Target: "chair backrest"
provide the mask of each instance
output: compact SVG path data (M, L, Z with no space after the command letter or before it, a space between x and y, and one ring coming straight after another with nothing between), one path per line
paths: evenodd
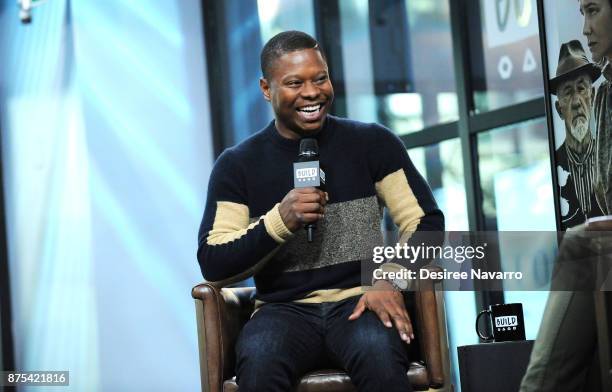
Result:
M251 287L245 288L221 289L207 283L196 286L192 290L192 296L195 300L200 360L200 370L203 390L218 391L222 390L223 381L234 376L235 355L234 348L240 331L253 312L255 289Z

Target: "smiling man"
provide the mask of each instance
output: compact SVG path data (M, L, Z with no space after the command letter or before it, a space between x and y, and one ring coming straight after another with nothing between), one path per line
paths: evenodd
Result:
M403 296L391 282L380 280L373 285L380 290L367 290L361 280L361 262L371 262L373 246L382 244L381 222L383 206L388 208L404 239L409 240L416 231L443 231L444 221L429 188L412 164L401 141L381 125L361 123L328 115L334 94L325 57L315 39L302 32L288 31L275 36L264 46L261 56L262 77L260 83L263 96L273 107L275 118L268 126L240 144L225 151L216 162L210 179L207 204L199 234L198 260L205 278L221 286L253 275L256 283L258 309L244 327L237 343L237 381L241 391L289 391L306 372L325 367L345 369L360 391L410 391L406 345L414 341L414 334ZM318 140L321 166L326 169L327 193L315 188L293 189L292 165L297 158L300 140L303 136ZM307 242L304 225L315 221L318 227L312 243Z
M328 113L334 97L334 92L329 76L327 65L321 51L317 47L309 49L297 50L284 53L281 43L273 39L263 51L261 58L263 76L260 80L260 87L266 100L270 102L276 117L275 124L279 133L285 138L293 140L308 136L313 136L322 130L324 121Z

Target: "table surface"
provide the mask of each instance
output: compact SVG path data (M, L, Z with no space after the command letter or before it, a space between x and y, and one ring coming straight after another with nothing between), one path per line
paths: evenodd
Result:
M526 370L534 341L529 339L522 341L494 342L461 346L457 347L462 392L483 392L487 391L506 392L515 392L519 390L521 380Z

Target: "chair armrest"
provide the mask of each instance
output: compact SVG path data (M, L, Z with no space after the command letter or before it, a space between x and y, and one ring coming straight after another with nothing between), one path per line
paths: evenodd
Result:
M192 296L195 300L198 336L199 356L202 391L218 392L222 391L223 381L234 376L235 353L234 347L240 331L252 313L254 306L253 296L255 289L251 287L247 288L226 288L220 289L208 283L204 283L192 288Z
M445 382L443 361L440 340L440 333L436 294L434 285L441 280L419 280L419 289L415 294L417 326L421 336L420 342L422 354L423 354L428 372L430 387L437 388L443 387ZM441 267L431 266L422 267L434 271L442 271Z

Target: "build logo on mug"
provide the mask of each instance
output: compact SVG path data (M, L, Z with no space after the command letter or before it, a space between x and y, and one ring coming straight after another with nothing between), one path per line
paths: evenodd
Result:
M486 341L494 341L498 342L505 341L510 341L525 340L525 332L522 305L521 303L512 303L510 304L504 304L492 305L486 310L480 312L476 320L476 331L480 338ZM492 333L491 335L485 335L481 333L478 323L480 319L483 315L488 315Z

